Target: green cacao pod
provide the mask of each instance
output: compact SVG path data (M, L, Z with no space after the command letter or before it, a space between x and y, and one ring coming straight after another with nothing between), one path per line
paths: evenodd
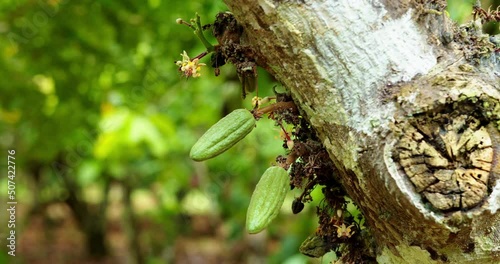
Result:
M198 161L206 160L214 157L224 152L242 139L253 130L256 121L252 113L245 109L237 109L232 112L220 120L201 136L191 149L190 154L191 159Z
M282 205L289 187L289 177L287 171L281 167L273 166L266 170L259 181L252 195L250 203L247 211L246 224L247 231L252 234L260 232L268 226L273 219L277 216Z

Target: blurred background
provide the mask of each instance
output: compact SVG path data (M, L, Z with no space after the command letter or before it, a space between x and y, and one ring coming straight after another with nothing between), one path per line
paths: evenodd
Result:
M221 75L216 78L207 66L202 71L202 78L184 79L173 62L181 59L180 53L185 49L191 57L203 52L203 47L189 28L175 23L176 18L191 19L198 11L204 24L212 23L218 12L228 10L221 1L199 0L195 1L163 0L136 1L100 0L69 1L61 0L3 0L0 4L0 110L0 143L2 176L0 180L0 239L0 263L302 263L328 263L336 257L328 254L322 259L309 259L298 253L299 244L316 229L315 207L321 200L321 191L318 187L313 194L314 202L307 205L302 213L293 216L290 209L293 197L300 195L300 189L290 192L280 215L267 230L257 235L247 235L244 227L246 210L253 189L261 174L273 163L276 156L284 153L278 129L266 117L258 122L257 129L229 151L214 159L199 163L191 161L188 154L191 146L212 124L235 108L250 107L251 94L243 102L239 81L231 65L221 68ZM7 209L7 150L15 150L16 257L7 256L6 238L9 234ZM449 13L460 23L469 20L473 1L449 1ZM262 70L259 74L259 96L271 95L273 85L280 85ZM499 1L483 1L483 7L496 6ZM498 24L490 27L498 31Z

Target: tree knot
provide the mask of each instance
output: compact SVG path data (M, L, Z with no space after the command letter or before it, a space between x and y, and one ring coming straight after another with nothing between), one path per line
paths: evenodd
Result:
M479 100L473 102L469 101L455 102L444 104L430 111L416 115L406 122L397 124L398 129L402 132L395 147L394 158L398 163L415 188L418 193L436 209L446 212L471 209L481 205L490 192L493 182L492 169L494 161L495 149L488 127L492 127L494 122L498 121L498 116L492 118L491 111L487 111L491 104Z

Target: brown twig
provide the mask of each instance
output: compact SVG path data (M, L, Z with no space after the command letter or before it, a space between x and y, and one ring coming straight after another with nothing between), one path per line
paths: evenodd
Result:
M272 113L276 111L291 110L289 111L297 112L298 110L296 105L292 102L277 102L277 103L258 109L256 109L253 113L256 119L261 118L264 114L268 113Z
M499 22L500 20L500 11L498 6L496 10L491 10L491 6L489 9L488 7L488 11L484 10L484 9L477 5L475 5L473 9L473 11L474 21L477 17L481 18L482 22L483 23L492 21Z

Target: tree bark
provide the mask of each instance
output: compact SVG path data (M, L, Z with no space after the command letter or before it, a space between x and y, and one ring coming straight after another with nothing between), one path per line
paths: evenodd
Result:
M224 0L238 22L244 26L245 42L256 51L257 64L267 70L289 89L296 103L314 128L333 161L338 177L347 193L360 208L375 242L372 249L379 263L498 263L500 259L500 216L497 212L500 205L500 167L498 163L500 111L500 79L498 61L484 57L492 49L480 50L489 44L477 34L459 28L450 22L444 11L446 1L347 0L331 1L291 0Z

